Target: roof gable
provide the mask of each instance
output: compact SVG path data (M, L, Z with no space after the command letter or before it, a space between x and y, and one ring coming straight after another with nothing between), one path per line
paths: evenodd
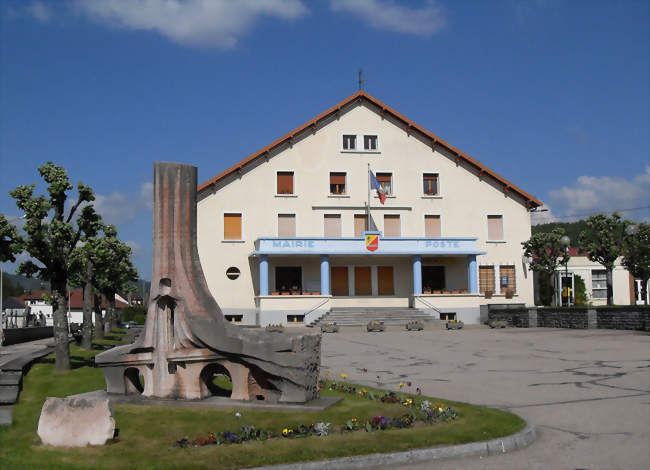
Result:
M403 126L408 135L417 133L424 141L429 141L432 149L440 147L453 155L457 163L464 162L476 169L481 177L488 176L501 185L504 193L513 192L523 198L527 207L532 208L542 206L542 202L530 194L526 192L459 149L451 145L434 134L404 116L366 92L361 90L307 122L283 136L202 184L198 188L199 193L215 185L225 178L235 173L240 172L248 165L262 158L268 158L271 152L287 144L292 145L293 141L301 134L305 132L315 133L321 124L334 116L338 117L342 111L344 107L356 103L361 104L365 102L370 103L378 108L382 116L388 115Z

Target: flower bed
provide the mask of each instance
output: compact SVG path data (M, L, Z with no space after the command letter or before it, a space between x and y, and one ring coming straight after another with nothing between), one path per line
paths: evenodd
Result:
M395 417L390 417L378 415L362 423L356 417L352 417L339 426L334 426L329 422L319 422L289 427L284 427L281 431L259 429L252 425L242 425L239 431L210 432L205 436L198 437L192 440L186 437L179 439L175 444L181 448L194 447L202 447L208 445L218 445L239 444L249 441L261 441L271 439L283 439L302 438L312 436L324 437L330 434L340 434L354 432L372 432L408 428L418 425L433 425L458 419L460 414L452 407L443 403L432 404L429 400L406 394L399 394L393 391L383 392L374 391L346 382L347 375L341 374L344 382L337 382L333 380L324 380L320 382L321 389L341 392L354 395L355 397L404 407L406 411L402 415ZM240 418L241 414L237 412L235 417ZM402 381L399 388L404 387ZM408 382L409 388L412 383Z

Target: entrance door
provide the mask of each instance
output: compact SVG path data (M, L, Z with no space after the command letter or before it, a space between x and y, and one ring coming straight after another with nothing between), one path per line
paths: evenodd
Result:
M332 296L349 296L348 281L348 267L331 267L331 276Z
M393 266L380 266L377 268L378 272L378 295L394 295Z
M354 268L355 290L355 295L360 296L368 296L372 295L371 280L371 270L369 266L358 266Z
M422 280L423 290L439 291L445 289L445 275L444 266L422 266Z

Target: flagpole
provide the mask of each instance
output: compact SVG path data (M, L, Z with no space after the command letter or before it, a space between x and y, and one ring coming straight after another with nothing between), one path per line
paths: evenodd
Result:
M366 227L366 231L370 231L370 195L371 191L370 176L370 165L369 163L367 164L368 168L368 172L367 176L368 184L368 191L367 208Z

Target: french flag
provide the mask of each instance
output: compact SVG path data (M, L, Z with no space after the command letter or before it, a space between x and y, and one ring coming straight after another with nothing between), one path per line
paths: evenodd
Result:
M377 179L372 171L370 171L371 184L371 188L376 190L381 204L383 205L384 204L386 199L386 195L385 191L381 186Z

